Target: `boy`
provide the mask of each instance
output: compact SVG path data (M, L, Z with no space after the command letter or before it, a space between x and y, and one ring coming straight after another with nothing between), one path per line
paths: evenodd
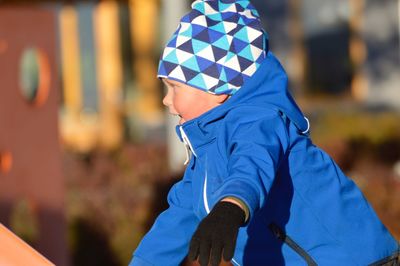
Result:
M399 245L382 224L355 184L345 176L328 155L313 144L309 137L309 124L287 90L287 76L278 61L268 49L267 37L262 29L257 12L248 0L197 0L192 5L192 10L181 19L180 25L165 49L160 62L158 77L168 86L168 92L163 101L172 114L181 117L177 130L178 135L192 155L182 180L173 186L168 196L169 208L159 216L135 252L130 265L179 265L187 254L190 260L198 259L201 265L219 265L222 259L236 265L398 265Z

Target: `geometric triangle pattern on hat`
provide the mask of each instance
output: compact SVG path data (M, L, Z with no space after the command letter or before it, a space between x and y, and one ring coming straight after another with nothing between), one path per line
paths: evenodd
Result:
M268 49L268 37L262 28L260 19L257 11L248 0L198 0L193 2L191 11L181 18L179 26L167 44L162 54L159 65L158 78L167 78L179 81L191 86L213 94L227 94L232 95L240 89L246 80L254 74L266 56Z

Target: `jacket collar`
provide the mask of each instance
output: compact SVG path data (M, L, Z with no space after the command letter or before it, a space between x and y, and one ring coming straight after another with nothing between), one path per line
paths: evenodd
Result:
M283 113L294 123L301 134L308 134L310 126L308 120L306 119L288 91L288 79L286 74L279 62L271 52L268 53L266 58L253 76L245 82L242 88L224 103L206 112L200 116L176 127L176 131L181 141L184 141L181 131L182 129L187 139L188 145L194 154L199 155L198 149L205 144L209 143L215 139L218 121L222 120L231 109L244 105L259 106L265 107L269 106L274 109Z
M211 131L204 131L205 127L201 125L201 120L197 118L192 120L188 121L181 125L176 125L176 132L179 138L191 151L196 157L201 154L200 148L205 145L213 141L216 137L212 129ZM214 127L207 126L207 130L214 128Z

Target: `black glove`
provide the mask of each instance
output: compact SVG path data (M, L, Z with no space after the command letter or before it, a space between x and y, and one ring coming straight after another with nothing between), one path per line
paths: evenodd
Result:
M193 261L199 257L200 266L207 266L210 260L212 266L220 264L222 251L223 253L223 257L225 261L230 261L233 257L239 228L245 223L245 213L238 205L228 202L218 202L212 210L200 223L191 240L188 258Z

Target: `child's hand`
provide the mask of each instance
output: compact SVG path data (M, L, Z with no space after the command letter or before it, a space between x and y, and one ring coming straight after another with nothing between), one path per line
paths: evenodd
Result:
M230 261L233 257L238 231L240 227L245 221L245 212L236 204L229 202L218 202L215 206L209 214L209 215L202 220L192 238L190 245L188 258L193 261L199 257L200 266L207 266L210 260L211 265L216 266L220 264L223 251L223 257L225 261Z

